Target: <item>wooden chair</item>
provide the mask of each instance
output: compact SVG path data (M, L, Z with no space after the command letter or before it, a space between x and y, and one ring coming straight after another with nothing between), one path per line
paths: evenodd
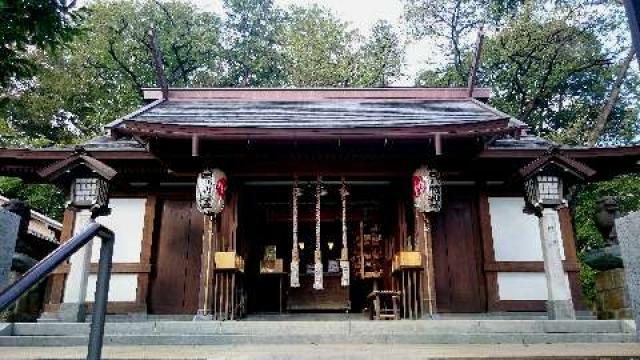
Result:
M383 290L374 290L368 295L367 300L369 304L369 315L370 320L400 320L400 297L401 293L397 291Z

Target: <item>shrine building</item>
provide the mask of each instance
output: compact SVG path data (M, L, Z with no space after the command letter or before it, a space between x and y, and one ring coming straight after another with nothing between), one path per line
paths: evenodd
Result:
M262 315L348 313L375 319L446 318L448 314L547 313L551 319L571 319L586 308L582 298L574 232L568 203L576 186L638 169L640 147L566 147L529 134L525 124L489 106L489 89L425 88L329 89L190 89L144 89L145 106L107 125L104 134L76 148L0 149L0 176L17 176L31 183L56 183L75 201L93 187L104 186L110 212L96 219L115 232L115 249L109 295L108 314L182 315L199 319L238 320ZM49 277L43 317L78 320L92 307L100 242L95 241ZM62 242L90 222L88 212L73 206L73 200L64 213Z

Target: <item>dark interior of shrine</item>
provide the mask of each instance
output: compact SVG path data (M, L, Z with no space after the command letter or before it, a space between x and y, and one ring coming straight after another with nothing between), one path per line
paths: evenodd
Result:
M238 235L241 243L245 244L247 256L245 274L249 313L308 312L362 312L366 307L366 299L375 284L382 287L389 274L387 254L392 254L391 243L396 231L397 220L395 208L395 202L398 196L392 181L347 181L346 216L348 250L350 263L350 277L349 286L342 286L339 262L342 248L342 204L340 190L342 186L340 179L323 179L320 199L321 221L320 231L324 290L313 290L314 270L314 251L316 247L316 193L317 179L298 179L301 195L298 199L298 245L300 261L300 288L289 287L293 239L292 200L293 181L247 181L243 187L240 198ZM261 263L266 257L265 253L273 250L275 245L275 256L282 265L276 264L276 271L263 271Z

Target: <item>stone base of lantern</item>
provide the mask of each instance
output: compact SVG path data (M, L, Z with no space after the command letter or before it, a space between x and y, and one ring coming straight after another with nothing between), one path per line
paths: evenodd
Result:
M575 320L575 312L573 303L571 299L567 300L547 300L546 305L547 313L549 320Z
M57 315L58 319L64 322L84 322L86 318L86 312L84 303L62 303L59 308Z
M625 284L624 268L618 268L599 272L596 274L595 281L596 296L595 301L597 318L601 320L620 319L632 319L633 317L628 293Z

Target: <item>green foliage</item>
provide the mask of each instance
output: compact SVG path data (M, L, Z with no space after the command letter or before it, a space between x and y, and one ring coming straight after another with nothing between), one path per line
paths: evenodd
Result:
M617 199L621 214L640 210L640 177L637 173L620 176L608 181L593 183L583 186L577 194L572 205L577 250L579 259L583 257L586 250L604 247L605 240L597 229L594 219L597 201L603 196L613 196ZM595 288L594 279L597 272L582 262L580 268L580 276L585 299L592 302L595 298Z
M9 198L15 198L27 201L31 208L57 220L61 222L64 209L64 197L61 191L51 185L44 184L28 185L18 178L6 177L0 177L0 193Z
M597 271L592 269L582 261L579 261L579 276L581 284L583 296L587 303L593 303L596 297L595 286L595 276L597 273ZM577 257L581 260L581 254Z
M287 83L295 86L308 87L337 86L346 86L353 83L355 74L355 64L357 60L357 53L351 48L358 36L356 32L348 30L347 24L339 20L328 9L315 5L310 7L293 6L288 11L286 23L283 27L281 34L284 55L286 59L285 72L287 76Z
M221 20L214 14L200 11L191 3L176 0L163 2L148 0L142 1L120 0L96 3L89 8L90 16L83 24L84 36L72 44L70 54L79 62L84 64L99 77L110 83L124 82L137 91L146 86L154 86L155 82L154 66L150 52L148 33L152 27L158 34L160 49L164 56L165 73L170 86L184 86L211 85L212 79L218 78L220 65L219 61L222 51L220 40Z
M640 210L640 176L637 174L629 174L614 178L612 180L589 184L583 187L576 196L573 208L573 213L576 227L575 230L578 250L581 251L592 248L601 248L604 244L604 240L595 225L594 216L598 199L604 196L614 196L618 202L620 214L624 214L635 211Z
M402 75L401 69L404 61L404 48L401 44L398 34L394 31L392 25L385 21L380 20L376 22L371 30L371 35L361 50L361 63L359 66L358 85L363 87L380 86L387 86L394 80Z
M191 4L175 1L158 3L149 0L144 2L124 0L92 4L88 10L89 15L82 24L81 34L68 44L61 54L55 55L39 52L31 55L33 60L43 64L42 69L33 81L20 83L11 90L0 103L0 134L6 133L0 144L24 146L49 146L81 142L100 133L103 126L141 105L141 87L154 85L155 80L152 61L149 54L147 32L153 26L160 35L160 46L164 54L166 71L169 82L174 86L213 85L220 76L219 54L222 50L218 40L219 36L220 20L217 16L199 11Z
M81 12L72 12L70 6L63 0L44 1L40 0L5 0L0 2L0 54L0 88L6 87L14 79L20 79L34 75L37 69L36 63L28 55L31 48L54 50L73 36L75 23L79 18Z
M308 7L294 6L287 10L287 18L280 37L286 61L284 67L287 85L312 87L333 86L345 87L354 86L367 87L388 85L390 81L400 76L404 50L396 33L389 23L382 21L377 22L371 30L371 34L360 47L361 37L356 31L350 30L348 24L335 17L328 9L316 5Z
M228 67L225 86L280 86L284 84L284 56L279 47L278 38L284 18L281 10L275 6L272 0L224 0L226 13L225 38L226 63Z

